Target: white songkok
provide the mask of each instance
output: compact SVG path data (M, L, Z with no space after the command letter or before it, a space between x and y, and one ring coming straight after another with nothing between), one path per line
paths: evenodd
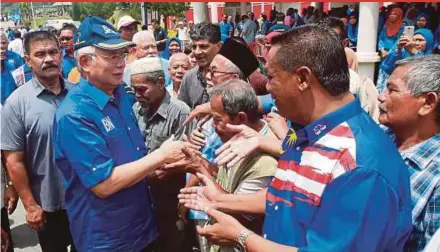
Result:
M161 59L157 57L148 57L140 59L139 59L130 64L130 75L143 74L155 72L159 71L163 71Z

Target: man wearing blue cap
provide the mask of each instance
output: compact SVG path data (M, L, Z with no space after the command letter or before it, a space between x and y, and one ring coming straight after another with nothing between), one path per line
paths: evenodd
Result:
M164 165L184 158L182 150L185 146L182 141L166 140L161 147L146 156L146 147L127 95L122 84L127 48L133 44L122 39L114 27L101 18L90 16L84 20L78 30L75 56L78 68L82 75L79 84L70 90L67 96L56 112L53 130L56 162L64 177L67 213L71 224L71 232L78 251L154 251L155 241L158 235L153 210L153 205L145 177Z

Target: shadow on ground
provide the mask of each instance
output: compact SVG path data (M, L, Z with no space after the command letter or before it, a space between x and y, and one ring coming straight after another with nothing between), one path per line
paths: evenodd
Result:
M22 224L12 228L11 230L14 243L14 248L23 248L36 246L38 243L38 238L36 232L29 228L29 226L25 223Z

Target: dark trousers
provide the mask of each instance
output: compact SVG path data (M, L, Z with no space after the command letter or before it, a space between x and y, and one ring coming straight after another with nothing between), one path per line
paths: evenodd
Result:
M147 246L147 247L141 250L141 252L155 252L159 251L158 248L157 240L156 240L152 242ZM172 242L171 240L170 242Z
M8 234L9 240L9 246L7 252L13 252L13 244L12 237L11 233L9 220L7 210L4 206L1 210L1 228Z
M62 210L54 212L45 212L46 222L44 229L38 232L39 242L43 252L59 252L68 251L68 246L71 245L71 251L76 251L76 250L73 244L72 237L70 233L69 221L67 215L66 210Z

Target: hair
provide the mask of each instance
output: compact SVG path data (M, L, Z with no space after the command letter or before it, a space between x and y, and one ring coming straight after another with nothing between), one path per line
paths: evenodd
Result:
M14 38L21 38L21 32L17 30L18 31L15 31L13 32Z
M169 63L171 66L171 62L176 58L181 57L186 57L189 63L190 63L190 60L188 55L182 52L180 52L173 54L169 59Z
M34 31L28 33L24 36L23 47L24 45L24 50L26 54L29 54L31 49L31 44L35 43L40 41L51 40L55 42L58 48L59 48L59 42L56 36L52 33L48 31Z
M80 58L81 56L86 54L90 54L94 55L95 53L95 47L93 46L86 46L74 51L74 58L76 62L77 68L79 72L82 72L82 67L80 64Z
M206 22L201 22L203 23L199 23L192 26L189 33L191 39L193 40L197 40L206 39L211 43L215 44L221 41L221 34L219 25Z
M192 53L192 46L193 46L191 42L192 41L187 41L184 43L184 47L183 52L188 55Z
M340 30L339 38L341 41L345 39L346 37L346 31L344 22L339 18L331 16L320 19L317 23L318 25L324 28L328 28L332 29L336 28Z
M151 40L155 41L155 39L153 33L151 31L143 30L144 31L140 31L136 33L135 33L132 39L132 41L136 44L138 44L142 42L143 41L147 40Z
M159 21L156 19L154 19L150 22L153 24L159 24Z
M242 15L241 18L242 21L246 19L249 19L249 16L247 15Z
M77 27L75 25L68 23L64 23L62 27L59 31L59 33L60 35L63 30L68 30L72 31L73 34L76 34L77 30Z
M273 47L280 46L276 53L276 59L279 65L286 71L292 71L296 68L302 66L308 67L321 84L331 95L336 96L349 91L349 69L344 49L341 43L337 38L336 34L333 30L325 28L315 24L310 24L297 27L289 31L278 36L273 37L271 41Z
M254 122L260 119L258 111L258 102L256 94L253 88L249 84L242 80L233 79L212 88L210 95L211 99L220 95L223 106L225 112L231 117L235 117L239 112L243 112L247 115L249 122Z
M141 30L144 31L144 30L148 30L148 25L145 24L141 26Z
M396 62L396 67L403 67L407 66L410 69L406 72L406 76L403 78L408 88L411 92L412 96L416 97L428 92L435 92L440 98L440 55L433 55L414 57L410 57ZM436 110L438 120L440 123L440 104L438 104Z

